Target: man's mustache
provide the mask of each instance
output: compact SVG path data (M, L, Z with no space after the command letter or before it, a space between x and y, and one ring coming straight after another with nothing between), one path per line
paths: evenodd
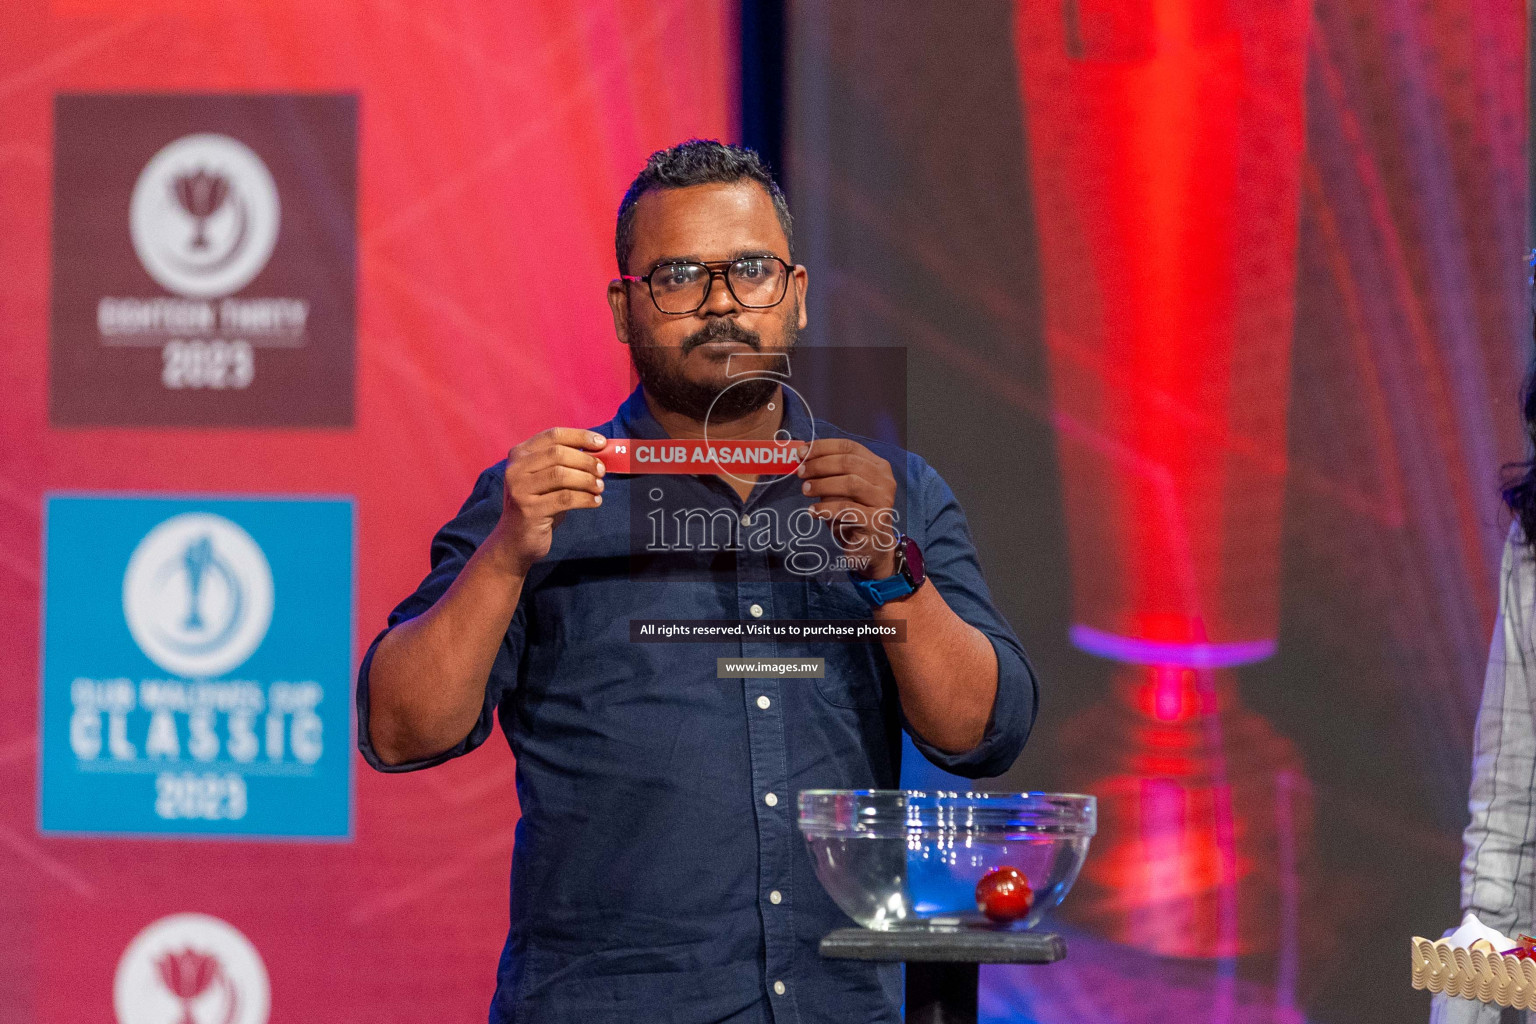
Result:
M748 345L755 351L761 351L761 339L758 333L741 327L733 321L723 318L712 321L698 331L684 339L680 347L681 354L685 355L702 344L717 341L735 341Z

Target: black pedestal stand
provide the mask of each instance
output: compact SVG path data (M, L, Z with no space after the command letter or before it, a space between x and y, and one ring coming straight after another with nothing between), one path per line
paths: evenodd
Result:
M980 963L1048 964L1065 958L1065 944L1058 934L978 930L932 931L877 931L861 928L846 928L829 933L820 943L820 955L832 958L906 963L906 1024L976 1024L978 1012L978 976Z

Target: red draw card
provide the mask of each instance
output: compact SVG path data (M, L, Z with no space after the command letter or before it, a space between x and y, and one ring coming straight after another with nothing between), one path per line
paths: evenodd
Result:
M613 438L596 456L610 473L645 474L713 474L722 471L746 475L783 475L794 472L802 460L807 442L796 440L775 440L711 441L703 439L641 439Z

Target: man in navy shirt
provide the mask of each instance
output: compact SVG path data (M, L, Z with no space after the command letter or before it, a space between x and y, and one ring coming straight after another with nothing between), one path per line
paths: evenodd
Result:
M618 340L629 346L640 384L608 423L592 429L554 428L531 437L482 474L459 514L433 539L431 572L365 654L358 680L359 747L371 766L390 773L430 767L481 745L498 717L516 757L520 806L511 879L511 922L489 1018L495 1024L768 1024L895 1022L902 993L896 966L819 958L821 936L849 923L818 883L794 819L797 792L817 788L897 788L902 728L933 764L970 778L1002 774L1021 751L1036 715L1037 684L1017 638L992 605L962 513L949 487L921 458L813 419L772 374L737 380L730 364L789 354L806 319L807 270L792 263L790 219L781 192L753 152L694 140L653 155L622 201L615 238L620 274L608 291ZM808 444L797 470L784 476L608 474L597 456L612 438L699 438ZM631 619L905 621L905 639L841 644L745 638L692 644L631 642ZM824 657L823 678L719 678L718 658ZM665 496L666 508L699 510L709 524L692 548L645 535L646 505ZM720 537L721 519L740 533Z

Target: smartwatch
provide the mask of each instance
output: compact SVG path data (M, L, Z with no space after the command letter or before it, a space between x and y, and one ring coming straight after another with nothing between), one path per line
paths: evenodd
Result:
M901 600L916 592L926 580L923 558L919 546L909 537L904 534L899 537L895 549L896 573L888 577L874 580L855 578L854 583L872 607L877 608L889 602Z

